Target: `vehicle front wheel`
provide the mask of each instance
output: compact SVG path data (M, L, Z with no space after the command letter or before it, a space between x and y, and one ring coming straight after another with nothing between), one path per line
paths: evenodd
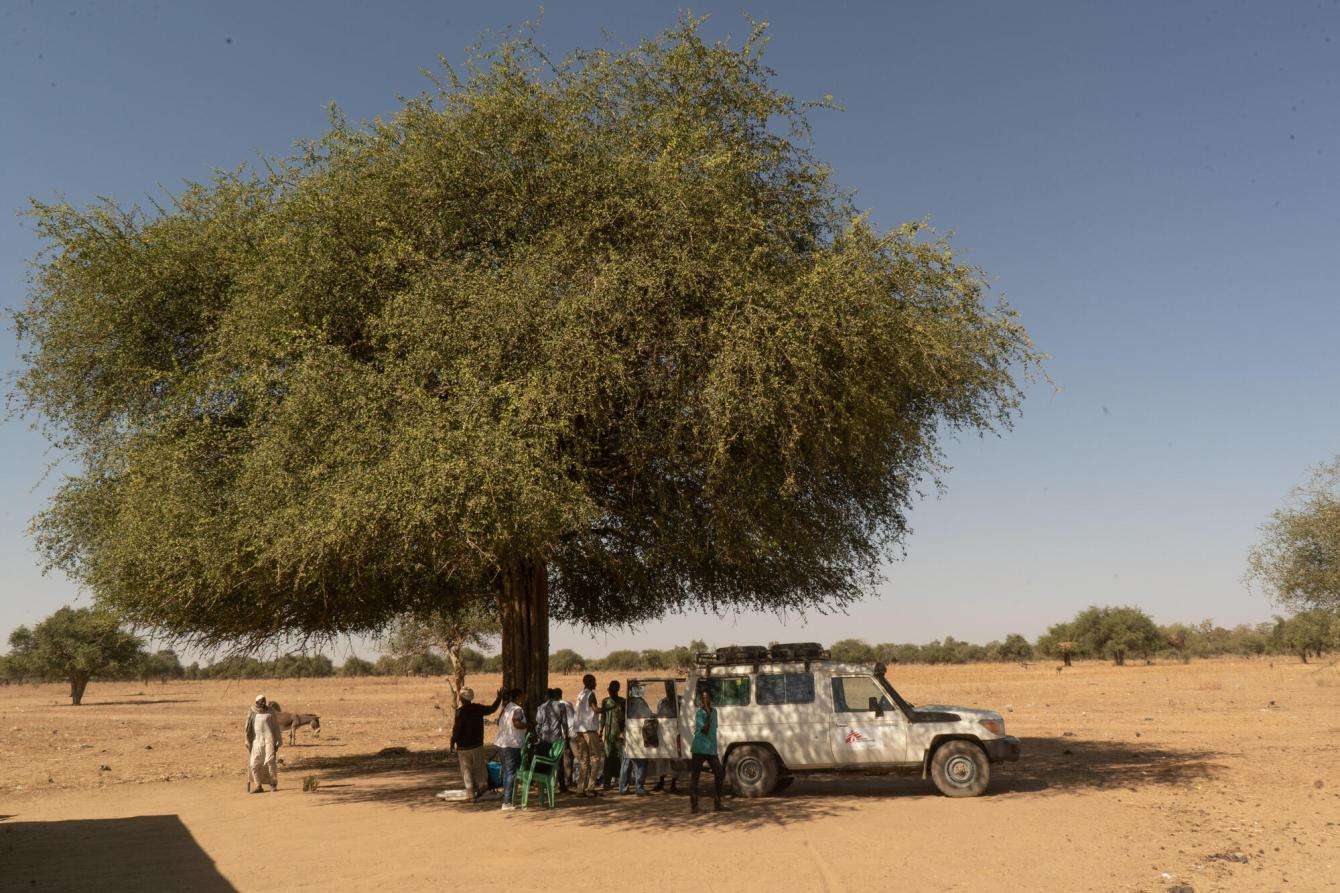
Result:
M729 757L726 772L729 780L737 796L751 798L765 796L776 788L780 771L780 767L776 756L766 748L755 745L744 745L732 751Z
M940 792L949 797L968 797L981 795L988 786L990 773L989 762L983 749L971 741L954 740L945 743L936 750L931 761L931 778Z

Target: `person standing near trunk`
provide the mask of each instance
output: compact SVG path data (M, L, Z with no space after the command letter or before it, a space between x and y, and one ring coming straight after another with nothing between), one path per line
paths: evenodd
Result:
M603 790L609 790L614 780L620 774L625 723L625 700L620 694L620 683L616 680L609 682L608 695L601 703L601 721L603 745L603 768L601 774Z
M559 791L566 793L571 786L575 786L575 779L573 775L573 768L575 752L574 744L576 735L575 730L575 712L572 703L563 699L562 689L555 689L555 695L558 700L559 707L562 712L566 731L566 746L563 753L563 758L559 763Z
M704 687L700 693L700 706L696 713L694 725L694 735L691 747L691 773L690 800L691 812L698 812L698 785L701 768L705 762L712 770L714 785L714 809L721 812L725 809L721 800L724 777L717 751L717 710L713 707L710 690Z
M500 750L500 756L503 779L503 795L502 810L509 811L514 808L513 799L516 775L520 767L520 756L525 737L527 726L526 716L518 701L524 692L520 689L515 688L505 693L506 701L498 721L499 728L495 744Z
M476 801L489 787L486 759L483 747L483 732L484 717L494 712L503 701L503 691L500 686L493 702L487 705L473 703L474 693L472 688L465 688L460 691L461 704L456 711L450 742L450 750L457 753L463 787L470 801Z
M589 673L583 676L583 688L575 700L573 725L574 760L581 797L597 797L596 787L601 773L603 754L600 741L598 712L595 698L596 678Z
M269 784L272 792L277 790L277 751L281 744L282 736L277 720L264 695L258 694L249 713L245 727L246 745L249 751L249 781L253 793L264 793L264 785Z

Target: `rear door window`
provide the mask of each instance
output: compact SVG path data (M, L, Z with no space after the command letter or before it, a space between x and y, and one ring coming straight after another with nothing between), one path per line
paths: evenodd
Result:
M750 704L750 679L746 676L741 677L709 677L698 681L697 691L710 690L714 706L742 706Z
M777 674L761 674L757 676L757 701L758 705L799 704L811 703L815 700L814 678L812 673L781 673Z

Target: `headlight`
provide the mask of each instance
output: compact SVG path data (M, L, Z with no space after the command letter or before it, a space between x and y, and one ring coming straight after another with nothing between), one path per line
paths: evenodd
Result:
M979 721L979 725L995 735L1003 737L1005 734L1004 723L1003 719L983 719Z

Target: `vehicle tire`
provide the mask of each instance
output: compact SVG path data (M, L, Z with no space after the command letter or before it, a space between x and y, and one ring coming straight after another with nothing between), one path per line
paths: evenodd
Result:
M936 787L945 795L951 797L968 797L981 795L988 787L990 774L989 762L983 749L972 741L952 740L941 745L935 752L931 761L931 777Z
M780 772L779 762L774 754L766 748L756 745L744 745L733 750L729 756L726 769L727 778L737 796L749 798L765 796L776 788Z

